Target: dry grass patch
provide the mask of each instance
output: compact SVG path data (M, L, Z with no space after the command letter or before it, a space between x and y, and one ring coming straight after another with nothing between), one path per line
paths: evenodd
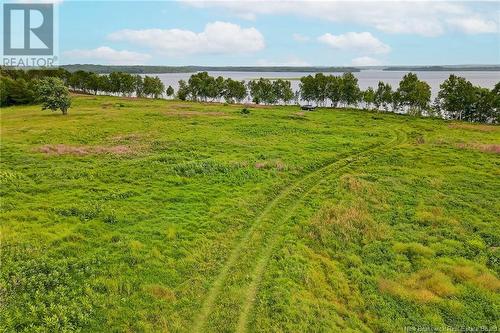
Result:
M379 279L379 289L383 292L405 299L414 301L420 303L426 303L437 302L444 298L452 296L457 293L457 289L453 284L451 280L448 276L441 272L428 269L423 269L412 274L405 278L395 281L384 279Z
M128 133L130 134L120 134L110 137L110 141L115 142L136 142L140 140L143 136L142 134L132 133Z
M435 255L435 251L430 248L419 243L414 242L404 243L400 242L396 242L393 246L393 250L397 253L406 255L407 257L411 259L419 257L429 258Z
M105 109L113 107L115 104L113 103L102 103L101 106L101 108Z
M450 269L450 274L456 279L463 282L469 282L484 289L496 292L500 291L500 280L495 276L489 272L485 272L479 271L473 267L469 266L462 265L460 266L455 266Z
M429 184L434 188L438 189L442 187L444 182L442 177L436 176L430 179L429 180Z
M313 219L312 223L316 228L321 237L331 237L332 233L345 242L355 241L362 242L366 242L371 240L383 238L388 233L387 226L376 223L365 207L364 203L360 202L347 205L327 205L323 207Z
M378 193L375 187L372 183L366 181L360 178L359 175L345 174L340 177L340 187L345 190L354 194L358 195L362 194L366 195L366 199L367 197L370 202L382 202L385 200L383 195L380 193Z
M363 184L362 180L361 180L353 175L348 174L344 174L340 179L340 183L342 187L352 192L358 193L362 191L365 187L365 184Z
M41 153L48 155L73 155L77 156L94 155L106 154L119 155L129 155L135 153L135 149L133 149L129 146L124 145L110 146L76 146L61 144L55 145L45 145L38 148L35 150Z
M266 161L256 162L254 166L255 166L256 169L275 169L279 171L282 171L287 169L287 165L282 161L280 160L276 160L274 161Z
M72 91L70 91L70 96L81 98L96 98L96 95L92 94L81 93Z
M167 301L175 301L176 299L175 293L171 290L158 284L150 284L144 286L143 289L155 298Z
M205 111L207 112L201 111L173 111L175 112L169 111L165 111L161 113L166 116L184 117L188 118L198 116L206 116L219 117L223 117L230 118L231 117L228 113L216 111Z
M490 144L470 143L461 143L456 145L458 148L465 149L478 150L483 152L499 154L500 152L500 144Z
M247 103L243 105L244 107L254 109L270 109L274 107L272 105L254 104L249 104Z
M458 221L450 217L446 216L442 207L433 206L431 207L418 207L415 215L415 219L417 223L424 225L445 225L443 224L452 225L457 225Z
M306 113L302 111L299 111L297 112L292 113L287 116L291 119L298 120L308 120Z
M499 127L497 126L492 125L476 124L454 123L453 123L448 126L449 128L458 129L464 129L480 131L486 132L490 132L499 130Z

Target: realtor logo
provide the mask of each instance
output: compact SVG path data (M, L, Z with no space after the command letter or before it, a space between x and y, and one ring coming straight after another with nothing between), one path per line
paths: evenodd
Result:
M4 56L50 56L54 54L54 13L53 4L17 4L3 4L3 52Z

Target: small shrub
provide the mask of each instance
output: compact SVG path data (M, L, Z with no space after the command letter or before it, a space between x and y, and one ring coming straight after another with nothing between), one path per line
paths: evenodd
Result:
M240 112L241 114L246 115L250 114L250 110L246 108L243 108Z
M106 224L114 224L118 223L118 220L114 213L115 212L112 212L104 217L104 219L103 219Z

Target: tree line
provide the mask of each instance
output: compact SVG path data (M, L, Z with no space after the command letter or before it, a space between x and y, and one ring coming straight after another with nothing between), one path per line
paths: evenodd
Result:
M98 74L79 70L71 74L67 80L68 86L74 91L85 93L114 95L143 97L158 98L162 97L164 93L171 97L174 93L173 89L170 85L166 90L163 83L159 77L143 76L120 72L113 72L109 74Z
M219 102L223 100L228 103L232 103L234 102L241 103L247 96L247 92L244 81L237 81L230 78L225 79L219 75L216 79L205 72L201 72L192 75L187 82L183 80L179 80L179 86L177 96L180 100L205 101L215 101Z
M357 78L351 73L346 73L341 76L327 75L319 73L314 76L309 75L300 79L300 94L302 99L308 102L313 102L320 106L345 107L357 107L361 105L364 109L403 113L418 116L422 115L474 122L500 123L500 82L498 82L492 90L474 85L464 78L452 74L440 85L440 89L435 100L431 102L431 87L425 82L420 80L416 74L412 73L406 74L399 83L398 87L394 88L388 83L380 81L375 89L370 87L363 91L359 88Z
M221 76L214 78L205 71L192 75L187 82L183 80L179 81L179 87L177 97L182 100L203 101L224 101L228 103L239 102L249 98L256 104L289 104L293 101L296 105L301 100L321 106L362 108L389 112L405 113L416 116L429 116L477 122L500 123L500 81L492 90L475 86L464 78L452 74L440 86L440 90L435 100L431 102L431 87L424 81L420 80L415 73L406 73L395 89L388 83L380 81L375 88L370 87L363 91L359 87L357 78L351 73L345 73L340 76L328 75L321 73L305 76L300 79L299 91L293 92L290 81L281 79L268 79L262 78L245 83L245 81L235 81L229 78L225 79Z
M492 90L474 85L464 78L452 74L441 84L437 97L431 103L431 87L414 73L409 73L404 76L397 87L392 87L389 83L381 82L374 88L370 87L363 91L359 87L357 78L351 73L345 73L339 76L320 73L305 76L300 79L299 90L294 93L289 80L261 78L247 82L220 77L212 77L206 71L194 74L186 81L180 80L176 97L181 100L240 103L248 99L257 104L299 104L300 100L320 106L362 108L370 110L404 113L417 116L430 116L474 122L500 123L500 81ZM104 75L81 70L71 73L64 69L23 70L0 68L0 106L36 103L38 99L40 88L36 86L42 81L45 88L50 84L58 86L63 85L73 91L88 94L99 94L159 98L163 96L174 96L174 90L170 85L166 90L162 81L157 77L134 75L128 73L114 72Z
M96 73L79 70L72 73L62 68L54 69L34 70L26 70L0 68L0 106L4 106L20 104L31 104L36 102L36 93L37 89L36 85L41 79L49 77L54 78L58 80L72 91L77 93L113 95L160 98L165 94L168 96L174 96L174 89L170 86L166 88L159 77L144 76L118 72L114 72L107 75L101 75ZM53 80L50 82L57 82Z
M257 104L263 103L266 104L278 104L283 103L288 104L294 97L294 93L291 87L291 83L282 79L272 80L261 78L257 80L252 80L248 82L234 80L230 78L223 78L222 76L214 77L210 76L206 71L191 75L187 82L183 80L179 81L179 85L177 97L182 100L219 102L223 100L227 103L240 103L250 96L253 102Z

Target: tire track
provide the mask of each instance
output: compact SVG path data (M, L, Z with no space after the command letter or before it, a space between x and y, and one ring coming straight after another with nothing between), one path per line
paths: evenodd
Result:
M242 333L247 331L248 320L255 301L259 285L265 268L274 250L279 242L279 232L276 232L267 246L263 251L258 261L252 274L252 281L248 287L244 300L238 321L236 332ZM395 131L396 134L394 139L390 142L368 150L358 154L355 158L357 162L370 156L363 156L368 153L377 151L384 147L389 147L395 141L399 141L399 145L406 141L406 134L401 131ZM292 217L299 206L300 202L296 202L287 217L279 227L284 227L286 222ZM329 176L340 176L342 170L353 163L353 161L348 161L350 162L340 167L332 174ZM311 187L308 191L304 193L303 198L307 197L322 181L323 179Z
M228 289L232 286L250 279L248 286L242 288L248 290L244 293L242 307L238 317L238 325L236 329L241 332L245 331L248 319L258 287L259 281L268 259L272 253L273 246L277 240L278 233L273 232L273 227L282 225L289 219L303 198L324 178L331 175L332 171L343 168L367 154L385 146L390 146L399 139L398 133L389 142L371 146L356 154L344 157L307 174L301 179L288 186L277 195L264 209L233 249L227 261L222 268L209 291L200 311L193 324L193 332L199 332L205 327L210 316L214 311L217 299L220 295L223 288ZM255 257L256 260L242 260L241 257ZM222 304L224 308L232 309L231 304ZM257 262L254 268L249 264ZM251 272L251 275L245 275L244 272ZM263 247L263 251L258 251ZM229 274L232 270L233 274Z

